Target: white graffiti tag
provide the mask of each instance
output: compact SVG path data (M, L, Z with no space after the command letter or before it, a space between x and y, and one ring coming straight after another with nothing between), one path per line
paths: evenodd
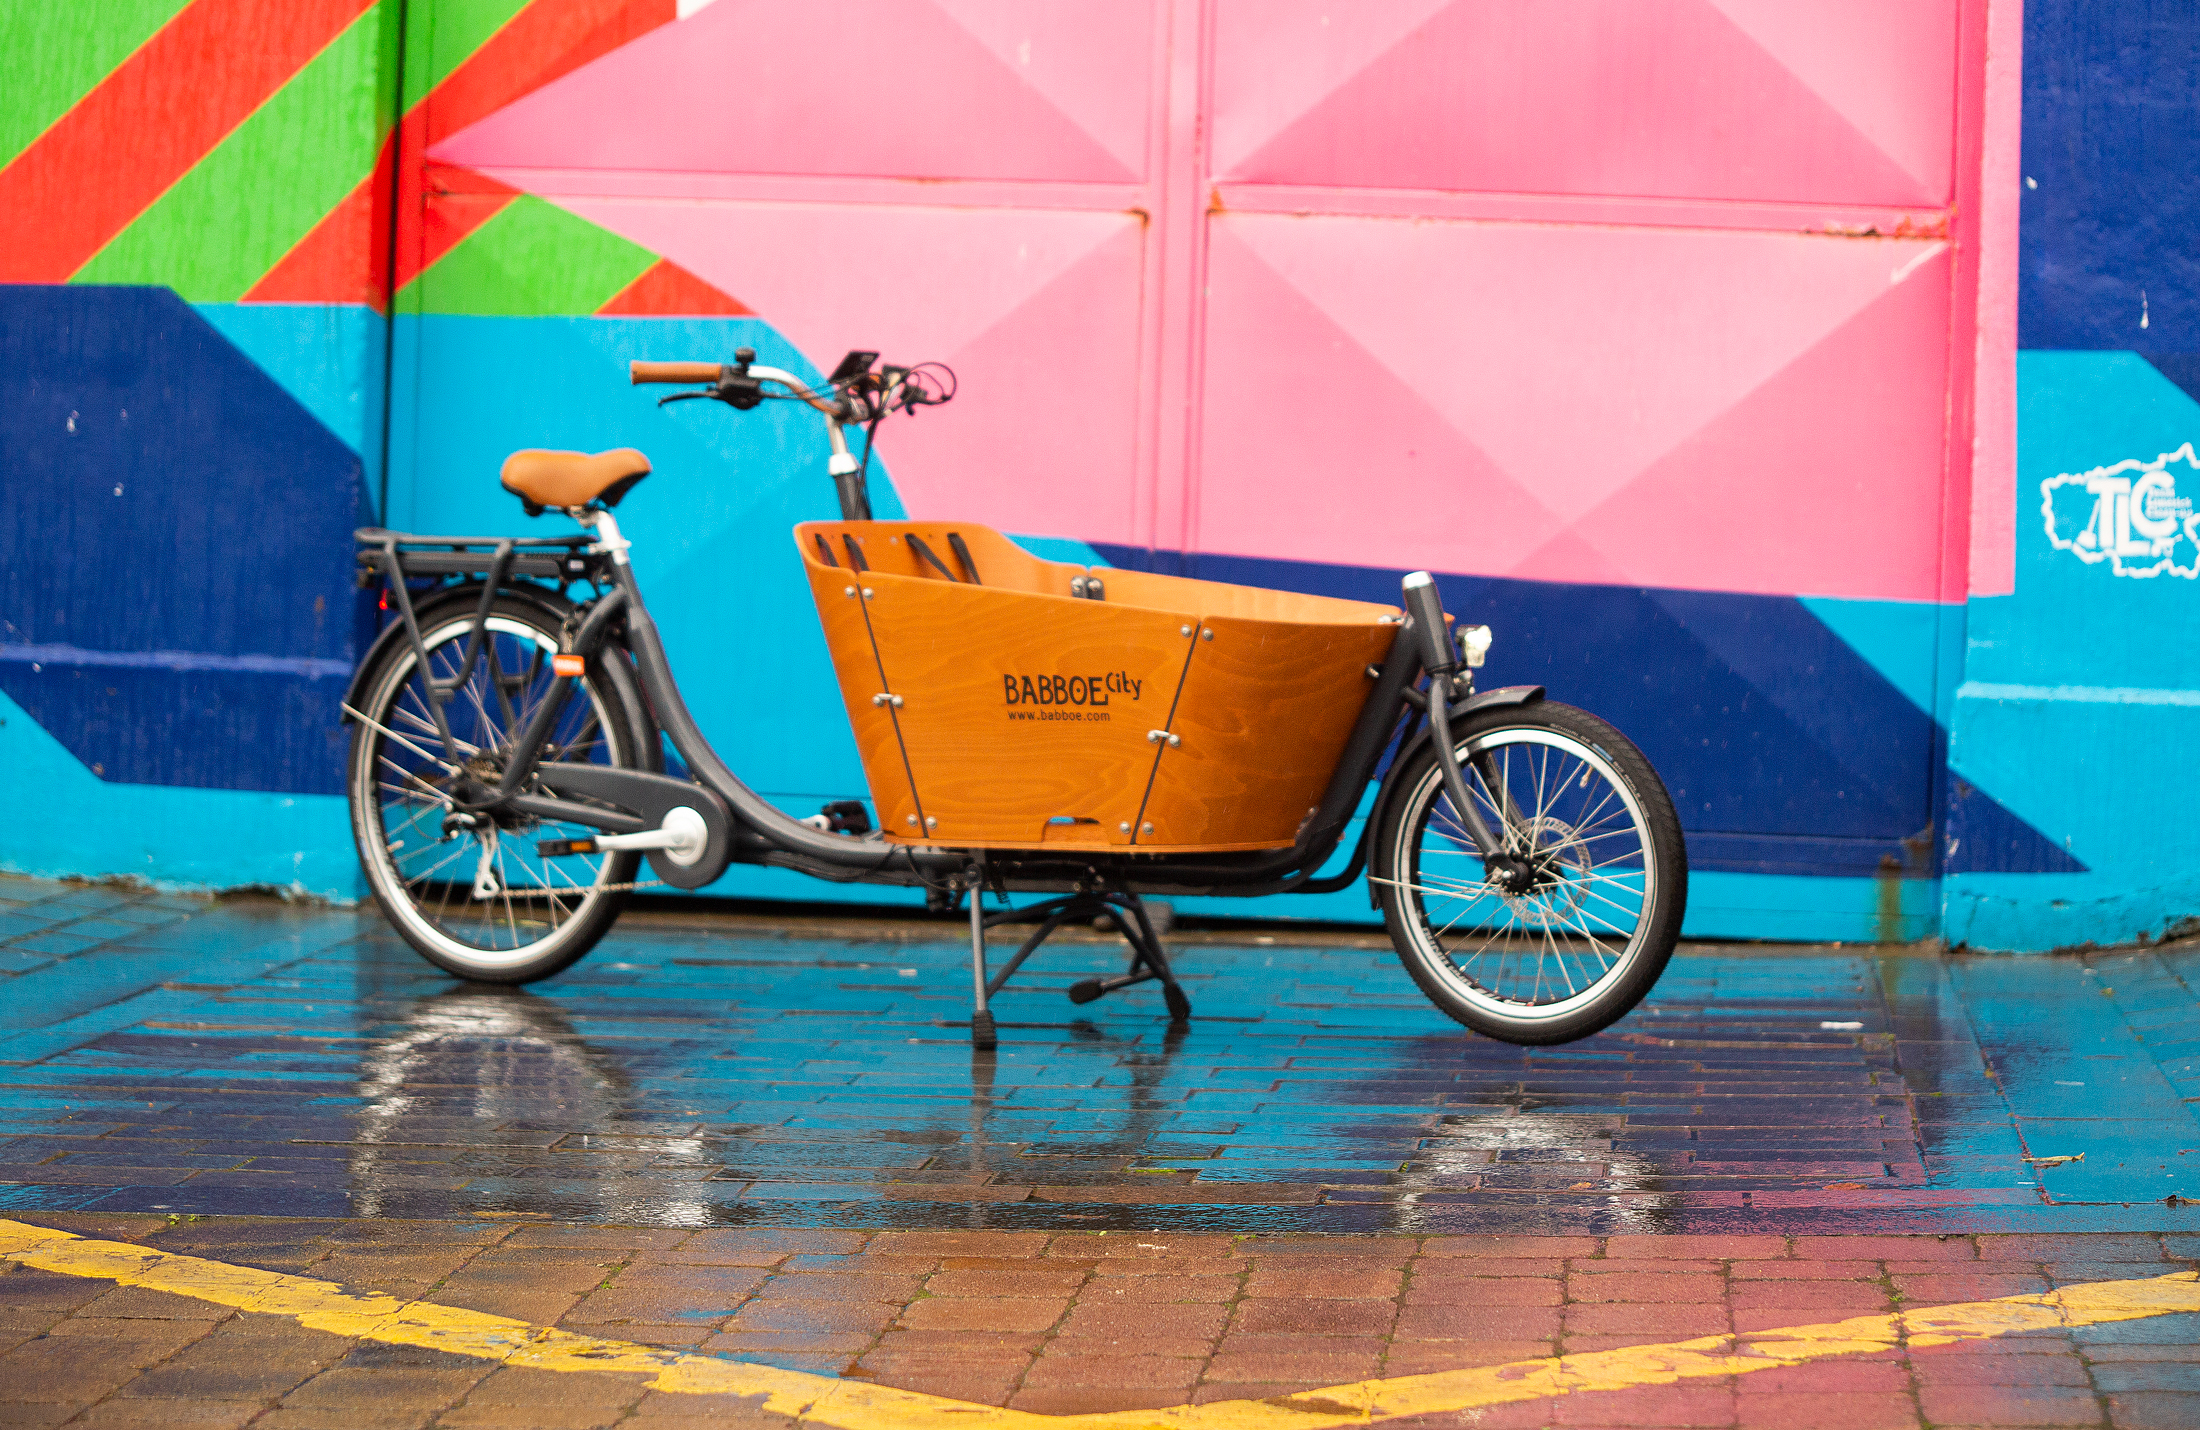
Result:
M2182 460L2188 476L2200 476L2200 462L2190 442L2175 451L2162 454L2149 463L2131 459L2078 474L2060 474L2041 483L2043 516L2047 535L2054 549L2070 551L2088 564L2108 561L2115 575L2144 578L2166 573L2190 579L2200 578L2200 516L2190 498L2177 495L2172 463ZM2075 519L2084 512L2082 525Z

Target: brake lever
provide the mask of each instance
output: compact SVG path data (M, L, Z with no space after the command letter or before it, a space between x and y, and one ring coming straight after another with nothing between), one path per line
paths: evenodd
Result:
M717 396L714 391L684 391L671 394L659 399L655 405L660 407L677 401L710 398Z

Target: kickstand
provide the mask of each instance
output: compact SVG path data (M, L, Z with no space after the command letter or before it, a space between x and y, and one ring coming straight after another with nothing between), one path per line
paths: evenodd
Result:
M1119 989L1151 980L1161 981L1172 1024L1186 1023L1192 1014L1190 1001L1175 977L1165 951L1142 899L1133 892L1112 892L1099 897L1100 911L1109 913L1133 951L1127 973L1112 979L1086 979L1067 990L1073 1002L1083 1004Z
M1138 894L1087 889L1022 908L982 915L977 902L984 880L982 856L973 864L971 897L972 967L974 984L973 1043L978 1048L994 1048L996 1033L988 1002L1058 928L1070 923L1088 923L1101 916L1110 917L1132 949L1128 972L1115 978L1082 980L1066 990L1073 1003L1083 1004L1120 989L1150 981L1161 981L1172 1024L1182 1025L1190 1018L1191 1002L1176 979L1153 921ZM985 930L992 925L1037 924L997 973L987 974Z
M984 861L982 852L975 857L968 881L968 895L972 948L973 993L974 999L971 1026L972 1046L978 1050L991 1050L997 1047L997 1030L988 1005L990 992L986 961L986 919L983 911Z

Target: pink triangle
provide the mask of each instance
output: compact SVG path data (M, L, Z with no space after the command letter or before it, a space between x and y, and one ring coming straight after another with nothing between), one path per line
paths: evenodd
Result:
M1678 443L1886 291L1892 274L1935 247L1930 243L1838 240L1795 234L1595 226L1230 215L1217 220L1440 414L1548 510L1569 523L1594 508Z
M1135 522L1141 233L1128 224L999 316L996 322L950 348L916 349L903 357L940 357L958 374L958 394L951 405L885 424L879 452L913 517L977 520L1006 531L1114 542L1141 541Z
M1907 173L1805 83L1703 0L1592 0L1560 6L1501 0L1462 0L1354 77L1235 168L1244 180L1361 187L1925 204L1943 204L1948 196Z
M432 157L470 167L639 170L705 174L747 173L1120 181L1133 177L1125 167L958 25L924 3L865 7L858 23L836 23L836 12L775 0L719 0L686 20L663 27L491 115L432 149Z
M1582 540L1608 555L1632 584L1773 594L1900 600L1939 600L1944 552L1941 515L1946 448L1945 375L1949 257L1943 252L1670 452L1572 528Z
M1465 573L1502 573L1525 546L1558 529L1558 520L1392 371L1239 240L1227 218L1213 226L1208 265L1207 351L1196 549L1266 557L1387 567L1410 566Z
M944 357L969 343L1101 245L1141 229L1137 218L1123 213L1036 209L657 201L648 198L558 198L560 206L676 263L725 293L735 294L815 360L827 365L850 348L875 349L897 362ZM1074 321L1046 350L1076 343ZM1139 285L1135 269L1123 282L1134 296Z

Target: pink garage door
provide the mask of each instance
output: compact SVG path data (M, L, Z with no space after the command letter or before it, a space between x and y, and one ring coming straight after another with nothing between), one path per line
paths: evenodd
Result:
M560 249L517 239L418 304L422 314L750 312L819 367L854 345L953 363L965 382L957 406L897 431L884 452L908 510L1087 542L1117 561L1377 597L1413 566L1440 572L1452 604L1499 625L1498 678L1537 680L1629 728L1669 775L1701 869L1783 875L1928 874L1940 741L1933 715L1939 614L1962 595L1971 319L1964 207L1981 14L1956 0L1195 0L1032 5L1018 0L901 0L818 9L763 0L714 0L472 123L427 149L430 226L513 193L701 280L699 310L608 294L601 308L482 297L504 272L517 293ZM727 690L722 720L767 719L766 698Z

